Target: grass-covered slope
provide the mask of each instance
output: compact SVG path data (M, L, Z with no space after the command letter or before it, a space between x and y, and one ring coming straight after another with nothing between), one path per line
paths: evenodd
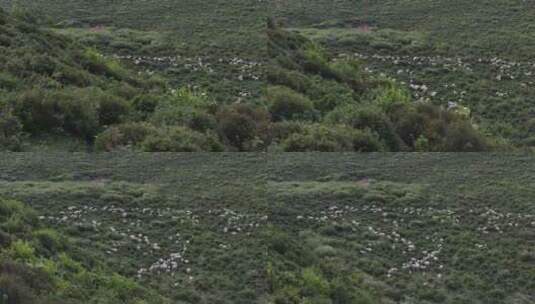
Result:
M47 155L22 153L0 157L0 197L18 200L36 210L35 218L40 218L40 225L53 228L70 239L71 258L83 262L90 258L111 271L116 272L139 285L157 292L161 296L147 299L147 303L160 303L160 298L167 298L171 303L212 304L261 303L267 292L264 270L266 262L265 236L268 224L265 201L265 188L260 182L262 176L256 173L264 171L262 159L255 156L237 158L190 154L186 159L174 154L117 154L117 159L111 155L64 154ZM123 290L129 297L121 301L113 297L100 299L96 303L134 303L135 291ZM85 294L86 285L72 286L73 292ZM65 277L69 284L78 284L77 278ZM81 297L76 303L93 303ZM68 299L65 295L59 294L58 300ZM100 286L99 281L91 281L87 283Z
M136 96L161 91L166 83L148 75L138 74L121 66L117 61L104 56L97 51L70 39L39 27L31 15L22 12L15 16L0 11L0 139L1 149L20 150L25 149L25 139L35 140L44 135L62 138L74 138L90 144L94 141L94 137L108 126L122 121L135 110L131 102Z
M516 0L498 0L494 1L480 0L469 1L457 0L450 1L434 0L385 0L381 1L365 0L343 0L334 2L326 0L319 0L311 3L300 1L278 1L272 12L273 16L284 17L290 26L299 26L351 19L358 19L378 28L406 31L414 31L429 34L428 42L437 50L443 53L482 56L496 56L505 58L509 60L533 60L535 45L533 34L534 29L531 20L535 9L530 1Z
M82 0L68 1L17 1L5 0L0 3L7 11L15 11L25 9L38 13L42 18L43 25L57 29L78 40L83 40L103 49L108 55L121 55L123 61L138 65L144 69L162 71L174 84L198 86L212 94L220 102L234 102L238 98L250 100L258 98L262 89L261 74L261 65L265 56L265 19L270 7L268 1L233 0L229 1L215 0L202 2L187 0L174 1L168 0L153 2L138 0L100 1L94 2Z
M475 154L417 154L363 155L346 154L326 155L313 154L279 155L271 158L268 191L272 207L271 222L275 228L269 241L269 253L268 276L274 303L457 303L533 303L535 296L534 248L535 220L531 177L534 171L532 157L506 156Z
M135 303L133 296L150 302L155 292L175 303L256 303L260 304L301 303L424 303L529 304L535 300L534 244L535 220L533 176L535 171L533 156L469 153L343 154L339 153L257 154L121 154L102 155L66 154L3 154L0 160L0 217L1 241L10 245L0 247L2 261L17 264L26 272L16 274L17 280L27 280L31 274L44 272L54 278L55 286L24 284L39 295L51 295L58 303L87 303L93 294L95 303L104 303L108 296L112 303ZM12 293L16 289L6 289L9 280L0 281L0 289ZM75 267L64 255L77 262ZM16 231L15 227L26 227L24 231ZM21 211L33 208L34 212Z
M0 198L0 302L7 304L64 303L169 303L169 301L155 292L140 285L133 280L117 274L116 270L111 270L101 261L87 254L77 246L73 245L65 235L47 227L40 218L37 213L25 204L15 200Z

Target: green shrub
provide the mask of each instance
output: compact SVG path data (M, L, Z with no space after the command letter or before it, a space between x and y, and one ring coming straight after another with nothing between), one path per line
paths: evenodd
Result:
M330 287L328 282L323 278L319 272L314 269L310 268L306 268L301 272L303 288L302 292L305 296L322 295L328 295Z
M223 108L217 114L218 128L220 135L226 143L241 151L250 150L255 150L264 146L269 138L270 115L264 108L245 104L234 104Z
M430 143L424 134L428 120L424 114L419 112L417 108L409 104L398 103L390 105L389 116L394 125L396 132L406 145L410 147L416 147L416 141L420 138L425 138L429 145Z
M84 137L89 137L95 134L98 130L99 123L98 116L99 105L98 100L93 99L93 91L84 89L77 89L47 92L42 90L32 89L21 94L17 99L15 112L21 119L24 127L28 132L33 133L50 132L55 130L61 128L68 132Z
M304 93L309 90L312 84L308 77L296 71L287 70L282 68L274 67L270 67L266 72L266 77L268 82L274 85L281 85L286 86L292 89L297 92Z
M53 79L64 85L72 85L76 86L81 87L89 86L92 81L92 75L88 72L80 68L74 67L64 64L58 64L52 76Z
M130 105L126 100L105 92L97 88L90 87L86 88L66 88L62 90L54 90L48 91L37 89L31 89L20 94L15 103L15 114L20 117L25 130L33 134L51 132L61 130L86 139L92 140L93 136L97 134L102 126L118 123L130 113Z
M354 129L350 127L341 125L336 125L326 126L318 124L314 124L305 126L302 132L298 133L294 133L280 143L286 152L295 152L316 151L329 152L352 151L365 152L382 151L383 147L379 139L368 131Z
M10 90L14 90L19 84L19 80L15 77L9 73L3 71L1 72L0 73L0 89Z
M200 112L212 112L215 110L216 106L215 102L208 98L205 92L197 92L185 87L177 90L174 90L160 99L155 108L150 120L155 125L162 125L175 126L179 125L186 126L190 125L191 121L198 117Z
M99 103L98 115L99 117L99 125L103 126L118 123L130 112L130 103L123 99L119 97L104 93L105 92L99 92L92 98L97 98Z
M333 124L345 124L356 129L369 130L376 132L381 140L385 142L388 148L392 151L398 151L400 148L401 141L388 117L384 114L380 108L372 105L365 105L351 104L338 107L326 116L326 122Z
M465 121L458 121L449 125L444 140L444 144L443 151L460 152L476 152L485 151L489 149L488 144L484 138L475 130L469 122Z
M416 141L414 143L414 150L417 152L422 152L431 151L430 146L429 140L424 136L422 135L420 135Z
M142 94L135 97L132 101L132 106L134 110L137 114L137 117L142 120L145 120L150 117L155 110L160 100L160 97L152 94Z
M62 123L62 128L66 131L77 136L88 139L91 138L99 132L100 104L99 96L102 91L90 89L75 89L73 90L54 91L48 98L55 107L55 115L61 115Z
M35 240L36 240L38 244L37 248L39 252L44 254L51 255L58 251L63 250L65 247L64 242L61 238L59 234L54 230L48 229L40 229L32 232L33 236Z
M289 137L290 135L295 133L299 133L303 131L304 123L297 121L282 121L271 124L271 136L272 140L276 141L280 141L285 139Z
M133 281L129 279L117 274L112 274L109 279L108 284L109 289L113 291L116 295L118 300L126 302L126 301L134 299L138 295L140 294L140 287Z
M357 61L353 60L338 60L329 64L331 71L336 75L336 79L342 80L346 82L359 79L362 77L362 69L360 65Z
M36 213L32 210L19 201L2 199L0 197L0 229L1 229L9 233L15 233L24 232L29 230L37 224L38 219Z
M17 213L23 213L25 209L25 206L21 202L13 200L0 199L0 218L5 219L10 217L16 214Z
M89 71L94 74L101 75L119 80L129 80L128 72L115 60L107 58L95 49L89 48L82 53L81 60L82 65Z
M0 102L0 151L8 150L11 151L22 151L22 125L18 119L14 116L10 107L4 106Z
M217 138L217 137L211 134L204 134L185 127L170 127L168 128L160 129L157 133L146 138L141 144L142 150L149 152L199 152L203 151L214 152L218 152L223 151L223 147Z
M157 129L148 123L124 123L126 124L115 125L108 128L97 136L95 140L95 149L98 151L111 151L123 147L136 147L144 141L146 137L157 133Z
M9 256L13 259L16 260L24 262L29 262L34 260L35 258L35 250L30 243L27 242L22 240L17 240L11 244L7 251Z
M325 53L319 46L313 43L309 42L303 49L300 55L303 61L302 65L306 72L314 74L318 74L328 79L336 79L337 77L336 72L332 71Z
M303 118L309 118L313 117L313 110L314 112L313 103L308 98L288 88L280 86L273 86L268 88L267 95L269 106L269 110L272 116L275 121L287 120Z
M44 90L34 89L30 89L21 93L17 98L14 113L20 118L25 130L31 133L36 133L46 131L50 131L61 127L63 123L63 119L59 113L59 110L57 104L51 100Z
M412 97L408 91L397 86L396 84L389 81L389 86L383 86L375 90L373 94L374 96L374 101L385 113L389 113L394 105L399 104L410 104L412 101Z

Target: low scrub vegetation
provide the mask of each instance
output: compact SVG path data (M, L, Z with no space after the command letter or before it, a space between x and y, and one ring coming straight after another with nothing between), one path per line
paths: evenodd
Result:
M80 253L69 241L66 237L52 229L44 228L35 211L19 201L0 198L0 301L7 304L60 303L164 303L169 301L130 279L108 270L103 264Z
M387 77L366 75L358 61L347 59L333 58L317 44L297 33L285 30L277 26L273 20L268 31L269 41L269 51L272 61L266 77L271 84L267 90L267 98L272 118L276 121L299 121L301 125L311 124L313 125L282 132L285 138L277 138L285 150L307 151L312 150L335 151L485 151L497 148L495 141L481 133L471 121L469 116L455 110L420 101L415 101L403 84Z

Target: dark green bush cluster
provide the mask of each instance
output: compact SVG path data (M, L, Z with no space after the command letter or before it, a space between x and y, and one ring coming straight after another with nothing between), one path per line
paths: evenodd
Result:
M240 151L257 150L264 148L268 142L270 137L270 114L263 107L243 104L233 104L220 109L217 114L218 128L218 132L225 142Z
M186 127L176 126L157 128L147 123L126 123L124 124L114 125L103 132L96 137L95 148L99 151L111 151L119 149L130 149L151 152L196 152L207 151L216 152L223 151L224 147L213 133L202 133Z
M361 130L352 128L345 125L333 125L310 124L303 125L301 129L291 133L282 139L281 144L283 151L292 152L320 151L323 152L335 152L348 151L365 152L382 151L384 148L378 137L374 134L366 130Z
M130 109L130 105L123 99L97 88L72 88L60 90L51 90L47 91L36 88L25 92L17 96L14 102L16 115L20 118L25 130L30 133L35 134L45 131L61 130L76 136L90 139L97 133L102 126L113 124L120 122L123 117L127 115Z

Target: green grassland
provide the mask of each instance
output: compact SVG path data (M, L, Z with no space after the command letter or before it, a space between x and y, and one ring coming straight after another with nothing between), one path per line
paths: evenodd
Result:
M3 245L0 253L0 289L12 296L23 289L42 298L68 303L160 303L400 303L532 303L535 298L534 248L535 216L533 177L535 170L532 156L469 153L465 154L448 153L348 154L335 153L259 154L122 154L101 155L73 154L3 154L0 161L1 233ZM52 277L48 286L34 285L36 274ZM16 278L21 284L8 284ZM83 293L85 287L96 292Z
M529 176L534 172L530 157L500 157L478 154L417 154L372 154L357 156L353 154L320 155L316 154L286 154L271 157L268 189L273 212L271 220L275 228L269 244L270 260L268 272L274 303L530 303L534 301L533 240L535 229L532 183Z

